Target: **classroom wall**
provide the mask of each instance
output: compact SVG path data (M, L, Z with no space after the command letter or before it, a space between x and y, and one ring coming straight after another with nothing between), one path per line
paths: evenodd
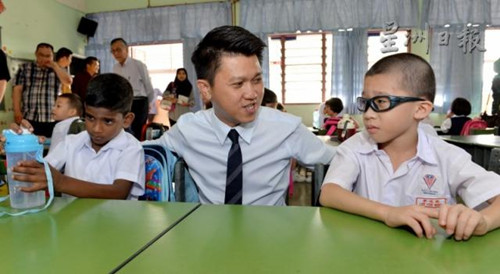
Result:
M84 48L86 44L86 36L79 34L76 30L80 19L84 13L61 3L55 0L2 0L7 9L0 15L1 37L2 47L8 56L16 58L30 59L34 59L34 52L37 44L41 42L47 42L52 44L56 50L61 47L66 47L79 54L84 54ZM7 87L4 99L7 111L0 111L0 129L4 128L13 121L11 94L11 80ZM11 75L12 78L16 75Z

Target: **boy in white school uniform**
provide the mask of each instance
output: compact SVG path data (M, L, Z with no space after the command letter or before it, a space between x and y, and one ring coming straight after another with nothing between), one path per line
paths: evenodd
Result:
M130 134L123 129L129 127L134 117L131 109L133 98L133 92L130 83L124 78L116 74L109 73L97 76L89 82L85 104L85 121L86 131L73 135L69 135L52 151L44 158L51 166L52 177L55 191L82 198L124 199L135 200L144 193L145 172L144 165L144 153L141 144ZM33 186L21 189L25 191L35 191L47 188L47 179L42 165L34 161L24 161L14 168L14 179L26 182L32 182ZM32 129L25 119L22 126ZM64 166L64 175L60 171Z
M183 157L199 190L199 198L202 203L223 204L268 205L285 205L285 195L289 184L290 158L295 158L303 164L329 163L334 153L333 147L328 147L302 124L300 118L273 109L260 107L263 95L263 87L261 63L263 49L265 45L260 39L245 29L235 26L223 26L214 29L208 33L198 45L191 58L197 73L197 85L203 98L210 99L214 108L183 115L172 128L159 139L145 142L159 144Z
M437 219L437 223L450 235L454 234L455 240L467 240L473 235L482 235L500 226L500 176L484 169L471 161L471 156L463 150L445 142L438 137L425 133L418 123L432 110L435 93L435 79L432 67L423 59L413 54L403 53L386 57L377 62L366 74L362 96L357 99L358 110L363 111L363 118L366 130L352 137L339 146L334 161L327 173L321 190L320 201L322 205L379 220L391 227L408 226L420 237L432 238L438 231L431 223L431 219ZM466 204L456 204L459 196Z
M52 115L53 119L57 122L53 130L49 150L49 152L54 150L54 149L66 136L73 121L80 118L83 113L83 105L79 96L75 94L71 93L65 93L60 95L59 95L52 110Z

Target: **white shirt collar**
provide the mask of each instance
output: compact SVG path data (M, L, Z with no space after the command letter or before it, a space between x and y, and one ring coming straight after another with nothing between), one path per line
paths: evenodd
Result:
M209 120L213 127L214 127L216 136L221 145L222 146L227 138L228 138L228 134L231 129L233 129L219 119L215 114L214 110L210 108ZM260 115L261 108L259 108L258 112L254 121L236 126L234 128L238 133L243 140L248 144L250 144L253 134L255 128L258 122L258 119Z

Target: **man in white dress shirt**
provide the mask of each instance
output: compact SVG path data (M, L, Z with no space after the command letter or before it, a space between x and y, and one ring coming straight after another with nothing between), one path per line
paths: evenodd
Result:
M212 102L213 108L183 115L172 128L159 139L146 142L162 145L184 158L191 174L199 189L199 198L202 203L223 204L225 200L229 152L233 144L227 133L234 129L239 135L238 140L242 158L242 197L241 204L252 205L285 205L285 195L289 184L290 166L290 159L295 157L301 164L312 165L319 163L328 164L334 154L334 148L326 145L303 125L300 118L274 109L260 106L263 95L263 85L261 64L264 42L243 28L235 26L221 26L210 31L198 45L191 58L197 73L197 84L202 96Z
M113 72L120 75L128 80L133 87L134 97L132 108L135 118L131 126L131 129L135 137L140 140L143 127L147 120L149 109L149 103L154 101L154 92L146 65L140 61L129 57L128 54L128 46L125 40L121 38L115 38L110 42L111 52L117 62L113 68Z

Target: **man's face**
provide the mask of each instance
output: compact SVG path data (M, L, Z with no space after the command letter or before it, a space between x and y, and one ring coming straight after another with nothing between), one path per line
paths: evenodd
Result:
M87 72L92 76L96 75L98 73L100 65L98 61L96 61L92 62L93 63L87 65Z
M123 42L119 41L115 41L111 46L111 52L113 55L116 61L122 64L125 62L128 55L128 49L126 45Z
M58 61L60 62L58 62L61 67L65 68L69 67L70 63L71 65L72 59L72 55L67 56L69 57L63 57Z
M52 50L48 47L41 47L35 52L36 58L36 62L39 67L48 68L53 59L53 54Z
M199 89L207 95L211 99L216 116L223 122L231 127L237 126L238 124L252 122L255 118L262 100L263 94L262 71L257 56L248 57L243 55L222 55L220 65L215 75L213 86L209 85L208 81L202 80L197 81Z

